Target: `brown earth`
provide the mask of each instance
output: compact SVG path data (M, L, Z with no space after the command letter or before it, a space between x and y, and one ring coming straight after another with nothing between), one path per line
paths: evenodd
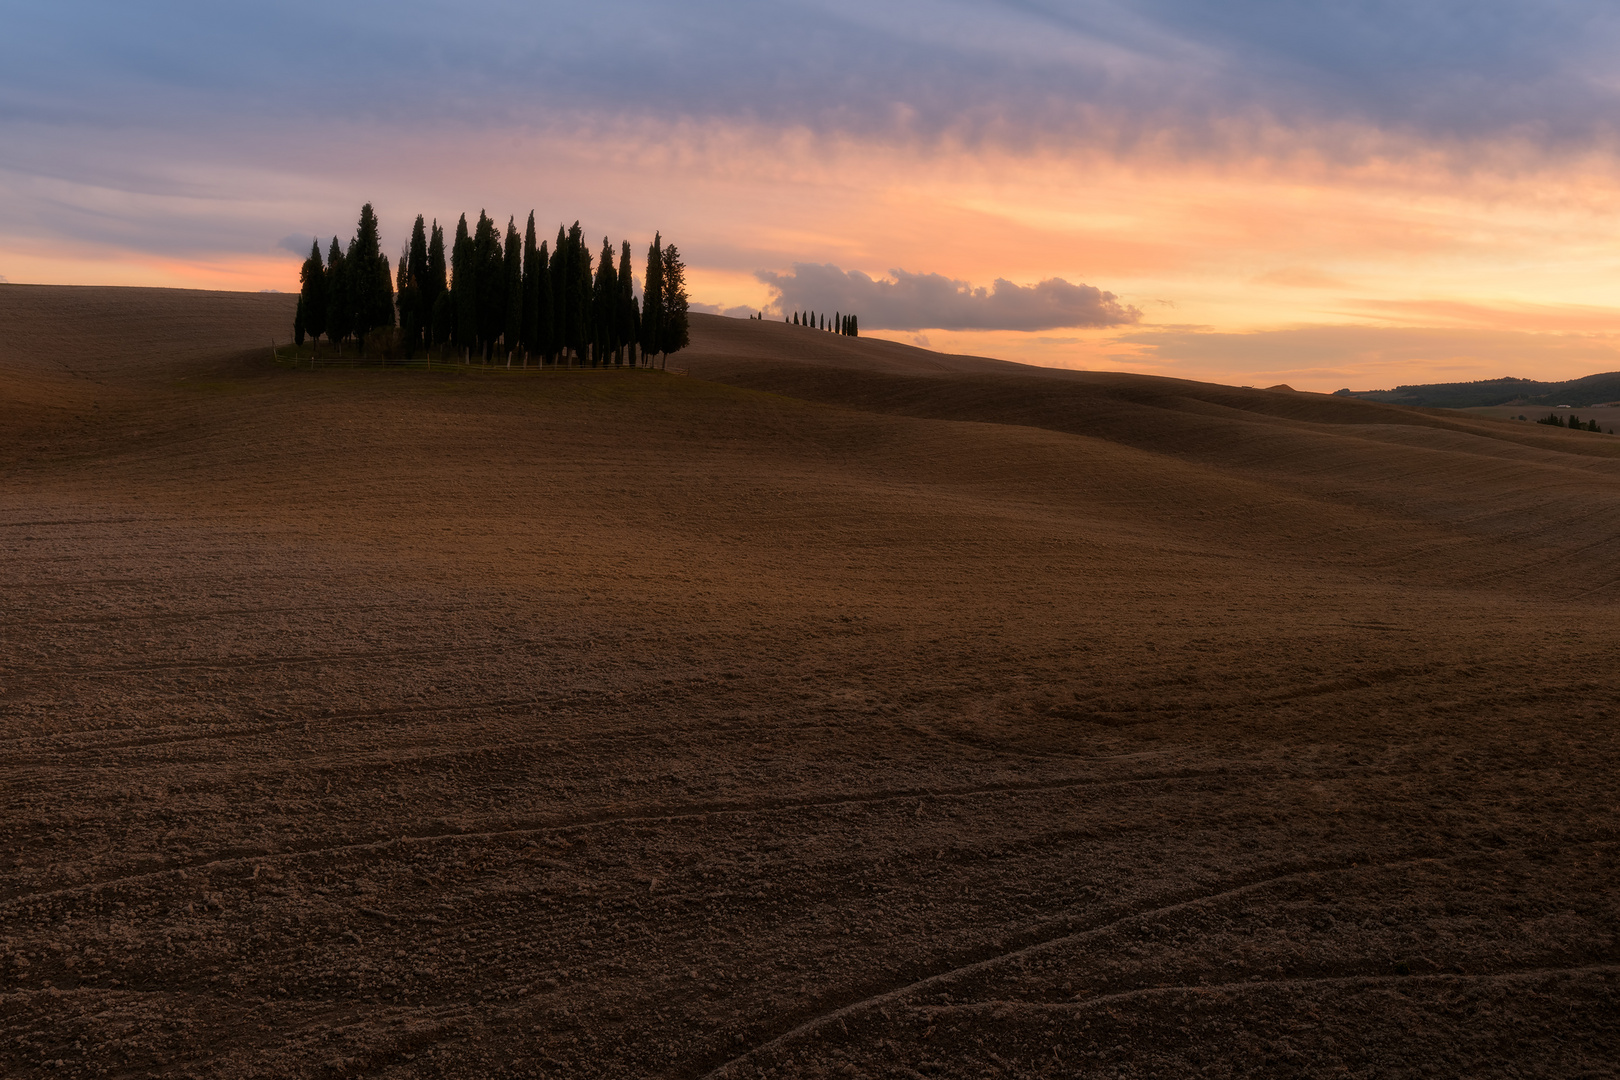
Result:
M1620 439L1311 394L1019 367L768 323L696 318L687 376L642 372L287 371L267 359L291 318L290 296L0 286L0 1071L9 1076L385 1077L1604 1076L1620 1075L1620 781L1617 776Z

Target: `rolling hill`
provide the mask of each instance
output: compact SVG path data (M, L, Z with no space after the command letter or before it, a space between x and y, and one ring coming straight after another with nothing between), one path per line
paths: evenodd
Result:
M1457 383L1403 385L1392 390L1370 391L1339 390L1336 395L1416 407L1460 409L1504 405L1586 407L1620 401L1620 372L1610 372L1559 382L1542 382L1508 377Z
M1620 745L1616 745L1620 439L1344 397L1028 367L773 324L695 316L686 373L289 370L267 356L291 319L291 296L0 286L0 838L0 1054L13 1076L999 1076L1606 1075L1620 1058L1612 1007L1620 985Z

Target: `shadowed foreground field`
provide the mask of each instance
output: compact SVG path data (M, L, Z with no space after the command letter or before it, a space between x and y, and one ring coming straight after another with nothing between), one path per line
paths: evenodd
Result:
M509 374L281 370L267 360L292 315L286 296L0 286L0 1061L7 1076L386 1077L1613 1076L1620 1072L1616 604L1620 586L1620 438L1335 398L1112 375L1045 372L759 322L695 318L689 377L635 371Z

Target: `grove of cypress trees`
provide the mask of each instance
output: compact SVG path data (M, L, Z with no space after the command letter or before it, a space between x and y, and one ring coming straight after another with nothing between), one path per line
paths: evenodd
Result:
M523 324L522 242L516 229L514 219L510 217L504 241L505 310L503 345L509 367L512 353L519 347Z
M658 353L661 349L664 305L662 244L660 234L656 233L648 251L647 263L643 286L643 296L641 318L641 347L644 357L649 357Z
M688 298L685 285L685 264L681 259L676 245L670 244L663 248L664 321L661 352L665 354L667 366L667 354L680 351L689 344Z
M598 263L593 289L592 318L594 343L593 366L601 366L616 356L618 347L616 306L620 300L612 244L605 236L604 245Z
M327 295L326 322L328 338L336 344L338 356L342 356L342 342L351 332L353 325L353 308L351 303L347 269L338 238L334 236L330 245L326 269Z
M312 241L311 251L300 270L300 305L304 329L317 345L322 334L326 332L327 291L326 272L321 256L318 241Z
M466 216L462 214L458 223L452 254L452 286L455 304L454 343L457 349L470 355L478 325L478 291L476 280L473 246L468 230Z
M625 360L633 366L636 362L636 344L639 336L638 311L634 297L630 244L627 240L622 242L618 269L617 338L626 352Z

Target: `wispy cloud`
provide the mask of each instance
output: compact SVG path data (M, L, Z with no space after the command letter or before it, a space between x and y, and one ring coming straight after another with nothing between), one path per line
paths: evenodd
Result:
M999 278L988 288L936 274L891 270L889 278L875 279L860 271L845 271L834 265L797 263L789 274L763 270L756 276L774 292L773 307L780 312L805 309L858 313L863 328L899 330L1001 330L1036 331L1062 328L1115 326L1139 322L1141 313L1137 308L1121 303L1115 295L1092 286L1053 278L1026 287Z

